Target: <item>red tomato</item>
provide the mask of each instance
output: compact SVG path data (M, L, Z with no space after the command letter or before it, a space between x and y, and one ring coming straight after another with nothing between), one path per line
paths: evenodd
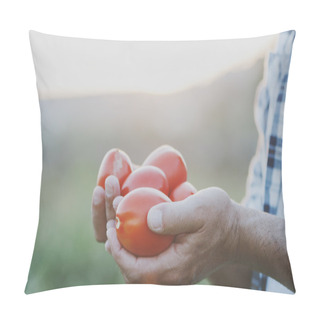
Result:
M183 200L191 195L195 194L197 191L195 187L190 183L186 181L176 187L171 193L170 196L169 196L172 201L179 201Z
M117 149L112 149L107 152L102 161L99 171L98 175L97 184L105 189L105 179L110 175L116 176L119 180L120 185L121 187L124 181L132 171L132 165L131 161L129 157L126 153L121 150Z
M121 191L121 195L124 196L131 191L140 187L150 187L159 190L168 196L169 188L168 182L166 176L162 170L156 167L152 166L142 166L136 170L131 173L123 183Z
M177 186L183 182L187 180L187 171L186 164L181 154L177 150L170 146L165 145L158 148L151 153L146 159L142 165L152 165L157 167L161 169L165 174L168 180L169 186L169 193Z
M143 256L148 257L157 255L169 247L175 236L169 235L160 235L155 233L150 230L147 224L147 215L150 209L155 205L164 202L171 202L171 200L163 193L153 188L149 188L145 187L136 189L127 194L121 201L117 209L116 216L117 223L116 224L117 236L119 241L124 248L136 256Z

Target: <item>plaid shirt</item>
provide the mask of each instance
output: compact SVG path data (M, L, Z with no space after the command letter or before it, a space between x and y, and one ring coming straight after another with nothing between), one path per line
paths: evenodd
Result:
M283 209L282 184L282 176L281 172L282 166L282 142L283 122L284 106L292 46L295 35L295 31L289 31L279 34L277 50L269 55L268 66L266 76L263 85L260 89L257 104L255 110L255 119L259 134L257 147L257 151L250 164L246 195L243 204L248 207L253 208L279 216L284 218ZM260 273L254 272L252 279L252 289L266 290L268 277Z

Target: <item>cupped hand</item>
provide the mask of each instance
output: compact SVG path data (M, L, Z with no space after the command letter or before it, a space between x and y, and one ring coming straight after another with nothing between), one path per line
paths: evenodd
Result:
M170 247L159 255L154 257L136 257L123 248L117 238L114 219L115 210L121 198L114 196L116 192L106 200L107 234L106 249L110 252L120 268L126 282L131 283L152 283L173 285L178 284L189 284L196 283L218 269L235 261L237 254L238 232L238 220L237 213L230 198L223 190L216 188L204 189L182 201L169 203L162 203L155 206L148 212L148 225L150 229L159 234L172 234L177 236ZM96 235L100 232L100 227L95 227Z
M113 205L113 200L120 196L120 184L118 178L115 176L111 175L106 178L105 183L105 189L100 186L95 186L92 197L91 210L92 221L95 235L96 241L101 242L106 242L107 238L106 233L106 225L109 220L115 219L116 214ZM132 164L133 171L137 169L141 166L134 164Z
M94 229L95 237L98 242L106 242L107 238L106 233L106 225L108 221L114 221L116 215L115 210L113 206L113 201L116 197L120 196L120 188L119 181L116 177L111 175L105 179L105 189L99 186L96 186L93 192L92 199L91 214L92 212L92 221Z

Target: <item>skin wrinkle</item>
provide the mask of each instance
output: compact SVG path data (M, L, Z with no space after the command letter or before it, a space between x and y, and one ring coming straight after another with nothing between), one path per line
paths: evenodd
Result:
M212 229L222 230L221 234L226 236L221 240L221 244L222 250L220 248L220 252L227 251L223 248L229 248L229 243L232 237L228 237L227 235L233 234L232 229L237 225L233 223L232 218L229 218L226 224L222 223L223 219L218 220L222 224L214 225ZM201 278L209 275L210 271L200 264L196 264L196 269L199 270L193 272L194 274L198 273L198 277L193 276L193 281L197 281L195 279L201 280ZM218 206L220 209L217 215L223 215L225 211L229 209L230 206L229 201L223 198L222 205ZM208 248L199 245L200 250L199 257L208 257L212 254ZM215 259L223 264L225 264L223 256L215 252ZM198 231L199 234L207 232L206 231L207 226L203 223L202 227ZM202 212L206 212L202 205L201 206ZM214 231L213 232L213 236L215 236ZM225 196L227 194L222 194ZM230 229L230 225L232 226ZM214 198L213 201L214 203ZM200 260L202 259L197 259Z
M219 251L226 251L224 252L230 251L226 249L235 247L234 243L236 243L235 238L237 234L238 233L234 231L237 229L237 222L236 215L232 214L232 215L227 216L227 222L226 220L223 224L224 220L223 218L217 220L221 223L214 228L219 228L219 229L223 231L221 232L224 237L223 238L221 242L221 246L223 249ZM227 212L232 211L231 208L231 204L229 200L227 195L223 192L223 197L221 197L223 200L219 207L220 209L218 212L219 215L224 215L226 211ZM228 256L232 256L232 254L228 253ZM221 260L223 260L222 257Z
M285 238L284 236L283 242L283 246L281 246L281 244L279 241L279 239L275 238L273 233L270 232L270 239L271 237L273 244L274 242L273 250L274 248L274 253L277 257L278 256L282 257L282 259L287 259L289 263L288 257L286 253L286 243ZM277 226L279 230L278 232L281 234L284 234L284 222L283 219L281 225L279 225ZM276 275L280 275L283 270L276 268L275 273ZM285 249L285 250L283 249L284 247Z
M234 234L235 236L234 243L235 241L234 248L235 246L234 253L233 263L237 263L239 261L239 257L240 253L239 254L240 246L240 219L239 212L238 208L233 201L232 202L234 209L234 220L235 218L234 227Z
M182 266L179 264L183 257L184 257L189 253L185 253L181 252L181 246L179 242L174 244L172 248L178 259L174 260L170 260L165 263L165 266L164 271L162 276L164 280L164 283L169 284L180 284L178 283L182 281L180 280L179 282L179 279L183 273L182 271L181 273ZM180 235L176 238L183 238L184 236L185 235Z
M231 202L227 204L227 208L225 210L233 213L233 214L229 216L228 220L229 228L227 228L226 233L228 232L228 233L225 239L225 244L226 248L231 248L231 252L229 253L230 259L230 263L233 262L237 255L238 238L239 228L239 218L235 211L232 207Z

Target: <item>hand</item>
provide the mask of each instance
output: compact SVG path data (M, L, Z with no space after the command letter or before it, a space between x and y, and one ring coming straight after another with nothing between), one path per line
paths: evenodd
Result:
M166 251L155 257L149 258L136 257L124 249L117 240L115 225L115 210L121 200L119 183L116 177L109 176L106 180L106 192L100 187L96 187L93 194L92 209L92 216L96 239L101 242L106 241L105 246L118 264L126 281L130 283L187 284L195 283L211 274L215 276L215 283L247 287L250 280L250 270L256 270L272 277L295 292L286 246L284 227L284 220L275 216L241 206L231 200L223 190L216 188L208 188L180 202L163 203L153 207L148 213L148 225L154 231L161 234L172 234L177 235L174 242ZM239 284L239 279L230 279L230 272L238 274L237 278L244 279L244 285ZM161 210L161 215L154 214L154 210Z
M162 203L153 207L148 213L148 224L150 229L160 234L172 234L177 235L173 243L166 251L155 257L147 258L134 256L123 248L117 238L114 220L109 221L107 227L107 236L106 249L110 252L120 268L126 282L131 283L185 284L195 283L206 277L216 270L232 262L236 258L237 244L237 215L228 196L223 190L216 188L208 188L182 201L170 203ZM120 198L116 198L114 205L115 208ZM156 214L156 210L162 212Z
M108 221L114 221L115 217L115 211L113 206L113 202L116 197L120 195L120 187L118 179L114 176L108 176L105 181L105 190L99 186L95 187L92 198L92 206L91 210L92 214L92 219L95 235L96 240L99 242L106 242L107 238L106 233L106 225Z
M106 178L105 183L105 189L99 186L96 186L93 192L92 199L91 209L92 221L94 229L96 241L99 242L106 242L107 238L106 233L106 227L107 221L115 219L115 211L113 205L113 201L116 197L120 196L120 186L119 181L116 177L111 175ZM140 166L133 163L131 168L134 170L138 169Z

